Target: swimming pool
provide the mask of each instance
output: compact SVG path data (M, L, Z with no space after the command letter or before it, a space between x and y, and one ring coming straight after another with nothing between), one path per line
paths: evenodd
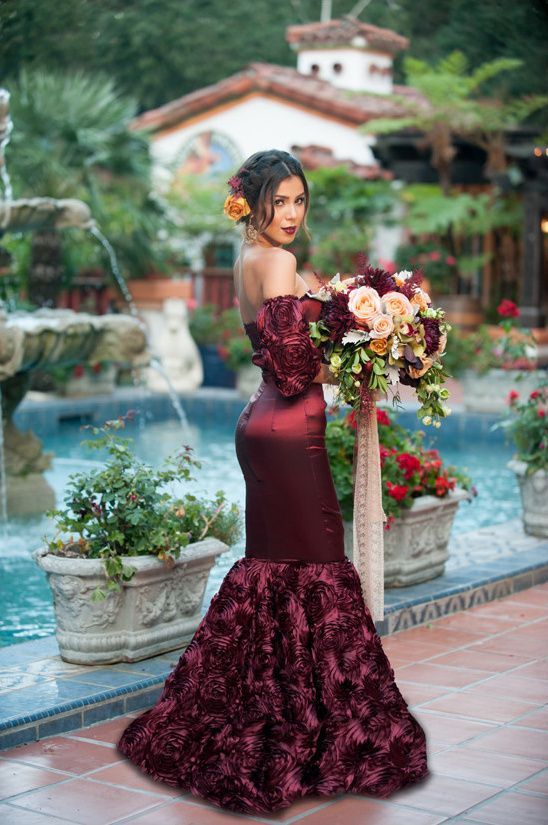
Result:
M516 518L520 512L519 496L514 474L505 467L513 449L504 443L501 433L490 433L491 419L456 412L439 430L429 433L432 444L438 447L445 461L467 469L479 491L472 503L463 502L459 508L452 531L461 533ZM30 557L31 551L42 544L43 536L52 529L46 518L27 521L11 521L4 534L0 534L0 646L38 638L55 632L50 592L45 577ZM211 497L221 487L229 499L244 507L245 489L234 447L234 431L238 413L235 408L231 414L213 421L206 415L189 415L191 422L189 433L183 432L178 421L169 419L149 422L144 429L134 426L129 433L135 440L135 451L145 460L154 464L186 443L194 448L194 456L202 462L202 468L193 472L198 478L184 489ZM86 462L97 461L97 453L85 450L79 444L84 436L77 422L63 422L55 432L44 436L44 446L55 453L54 465L46 476L58 494L59 503L69 475L82 469ZM218 559L209 580L203 607L203 613L229 567L244 553L245 543L243 539ZM413 412L404 412L399 419L405 426L418 427L418 420Z

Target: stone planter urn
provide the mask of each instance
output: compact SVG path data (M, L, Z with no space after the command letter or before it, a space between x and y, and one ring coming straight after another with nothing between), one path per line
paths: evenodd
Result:
M403 512L384 533L384 587L404 587L427 581L443 574L445 565L449 555L448 545L452 526L459 502L469 497L467 491L457 488L443 498L424 496L416 499L410 509ZM352 521L345 521L345 553L353 561L353 548Z
M539 384L541 375L539 371L492 369L483 374L479 374L472 370L465 370L461 377L463 392L463 404L465 409L472 412L489 413L502 413L507 409L506 398L510 390L516 390L522 398L526 398Z
M544 470L539 470L527 475L527 463L513 458L506 466L516 474L520 490L522 505L522 519L524 530L527 534L544 538L548 538L548 473Z
M119 662L135 662L188 645L201 620L201 608L209 574L217 556L230 548L216 538L210 537L186 546L171 569L154 556L125 556L122 560L137 571L131 580L123 584L120 592L107 591L105 600L94 602L91 598L92 591L105 583L103 563L100 559L70 558L50 553L47 548L41 548L32 554L39 567L45 571L53 594L57 639L62 659L67 662L86 665L113 664Z
M261 368L251 363L252 364L247 364L239 368L236 373L236 388L240 396L248 399L258 388L262 380L262 373Z

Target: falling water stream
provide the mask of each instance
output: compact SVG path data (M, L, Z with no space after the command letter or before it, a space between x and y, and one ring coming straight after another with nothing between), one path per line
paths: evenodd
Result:
M121 272L115 251L109 241L97 227L93 226L89 231L102 245L108 255L112 272L119 288L132 316L137 319L142 326L146 335L146 326L141 318L133 297ZM150 367L160 374L165 381L172 406L181 423L184 430L188 429L189 425L188 418L169 377L159 358L155 357L150 360ZM147 393L142 370L132 370L132 379L137 389L141 390L141 395L143 402ZM145 425L144 417L139 417L139 425L142 429Z

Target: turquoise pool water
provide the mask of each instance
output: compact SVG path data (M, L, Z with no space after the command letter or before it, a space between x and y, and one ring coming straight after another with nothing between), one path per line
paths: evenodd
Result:
M500 434L487 434L470 425L462 413L461 419L438 431L432 431L432 441L440 450L445 461L467 468L478 490L478 497L471 503L464 502L459 508L453 530L464 532L516 518L520 511L518 491L514 476L505 466L513 451L502 442ZM30 557L31 551L42 544L43 535L52 531L47 519L43 518L30 521L12 521L0 538L0 646L37 638L55 632L50 592L45 577ZM188 433L183 433L179 422L167 420L148 423L143 431L135 426L130 433L135 439L136 453L153 464L188 442L194 449L194 454L202 463L202 469L194 472L200 480L190 483L185 489L212 497L218 488L224 489L229 499L244 507L245 489L234 448L235 417L220 424L192 424ZM56 435L44 438L45 448L54 451L56 458L47 476L57 493L59 502L69 475L82 469L86 462L97 461L97 453L83 450L80 444L83 434L76 423L65 423ZM228 568L243 554L245 545L243 538L230 552L220 557L210 577L203 607L204 613ZM416 426L418 420L412 413L401 418L406 425Z

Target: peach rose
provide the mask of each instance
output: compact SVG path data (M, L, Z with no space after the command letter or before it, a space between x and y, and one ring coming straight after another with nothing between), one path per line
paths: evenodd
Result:
M395 291L391 291L384 294L382 298L382 303L384 311L392 316L402 316L413 315L413 310L409 299L401 293Z
M447 334L443 332L440 336L439 344L438 349L438 353L440 354L444 352L446 347L447 341Z
M418 305L420 310L426 310L431 303L430 296L423 289L418 288L410 299L410 303Z
M231 219L236 221L249 214L251 210L247 201L243 196L236 197L235 195L228 195L225 201L223 211Z
M370 344L370 348L378 355L382 356L386 354L388 350L388 344L387 339L383 338L379 338L371 341Z
M381 313L374 317L371 326L370 337L379 339L388 337L394 328L394 324L391 315Z
M359 321L370 325L377 314L381 313L381 300L376 290L371 287L364 286L350 291L348 305L349 309Z

